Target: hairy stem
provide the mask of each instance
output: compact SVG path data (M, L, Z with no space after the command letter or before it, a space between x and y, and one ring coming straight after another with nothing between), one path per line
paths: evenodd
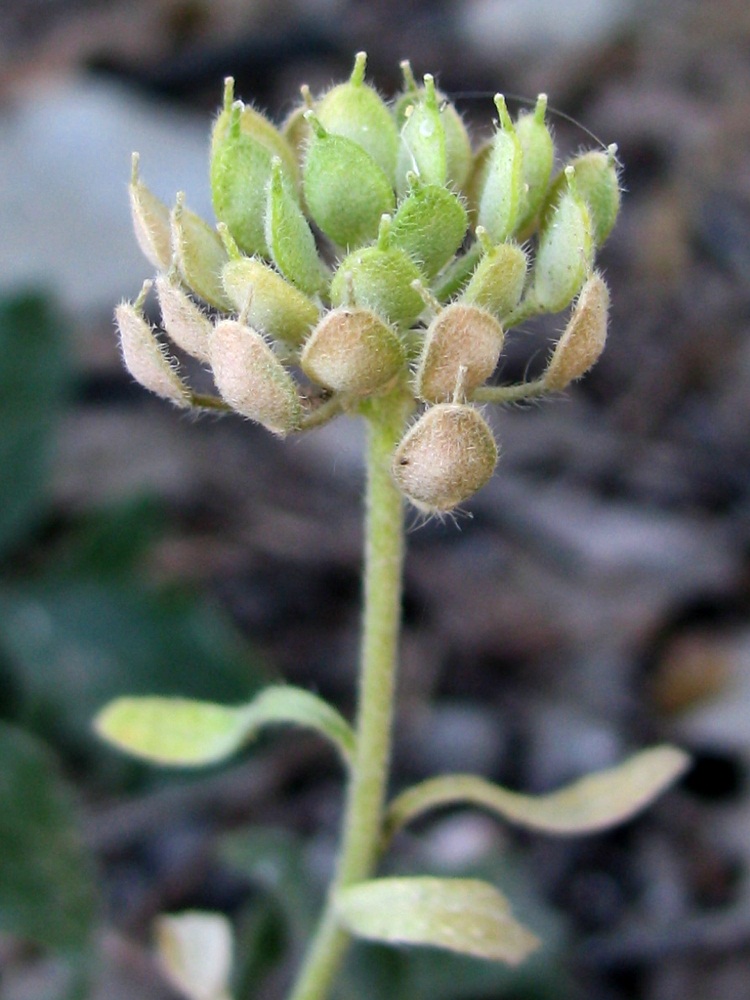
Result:
M368 423L367 480L365 531L364 605L355 754L348 785L341 846L337 869L320 922L289 1000L326 1000L344 957L350 936L335 923L334 902L338 888L372 877L377 863L390 758L394 694L400 626L404 536L403 500L390 475L391 461L412 403L396 393L368 401L363 411Z

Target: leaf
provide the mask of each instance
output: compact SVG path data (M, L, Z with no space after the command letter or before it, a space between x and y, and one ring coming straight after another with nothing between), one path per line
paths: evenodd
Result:
M198 766L223 761L255 736L260 728L270 724L289 723L311 727L331 740L348 763L353 750L354 738L348 723L329 704L311 693L290 685L266 688L249 704L232 707L213 703L176 698L146 697L142 698L122 697L107 705L96 718L95 727L100 736L127 752L159 764L182 766Z
M233 935L230 923L222 914L196 911L188 911L172 916L160 916L156 922L156 933L159 955L164 969L171 982L190 1000L229 1000L229 984L233 955Z
M234 702L245 700L256 691L264 679L257 661L222 614L212 603L184 589L145 586L139 578L109 579L99 574L91 577L49 576L33 583L0 588L0 650L9 667L13 689L17 691L19 719L63 739L64 744L102 756L101 746L91 733L90 720L103 705L121 693L171 695L178 692L186 697Z
M669 745L661 745L639 752L616 767L591 774L555 792L536 796L517 793L473 775L447 775L428 780L407 790L394 799L389 807L384 824L384 837L386 841L409 821L431 809L449 805L468 804L485 808L507 820L545 833L567 835L598 831L627 820L647 805L678 778L688 766L690 757L682 751Z
M0 302L0 428L0 469L0 552L17 544L43 511L45 500L44 492L50 463L53 433L71 376L67 362L64 332L47 299L28 292Z
M514 965L524 960L539 944L538 939L513 918L507 900L490 884L479 880L424 877L395 878L367 880L338 890L334 908L341 925L359 937L384 943L426 945Z
M48 947L64 949L83 949L93 929L96 895L92 862L79 839L70 792L58 773L56 761L42 743L15 727L0 722L0 906L0 929Z

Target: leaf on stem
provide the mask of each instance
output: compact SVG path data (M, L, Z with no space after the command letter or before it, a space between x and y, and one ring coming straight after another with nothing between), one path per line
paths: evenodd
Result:
M437 947L464 954L514 965L524 960L539 944L538 939L512 917L508 901L490 884L479 880L427 877L377 878L340 889L335 901L337 917L343 926L358 937L387 944L411 944Z
M639 752L616 767L590 774L555 792L536 796L517 793L473 775L447 775L428 780L405 791L393 800L387 812L384 827L384 838L387 842L398 829L429 810L447 805L468 804L487 809L512 822L550 834L567 835L598 831L627 820L647 805L678 778L688 766L690 757L682 751L669 745L661 745Z
M349 725L337 711L324 700L302 689L290 686L268 687L247 705L227 706L204 701L161 697L125 697L114 700L99 713L94 724L99 735L122 750L155 763L176 766L202 766L225 760L255 736L262 726L274 724L295 724L312 728L333 742L346 763L351 759L354 743L354 735Z

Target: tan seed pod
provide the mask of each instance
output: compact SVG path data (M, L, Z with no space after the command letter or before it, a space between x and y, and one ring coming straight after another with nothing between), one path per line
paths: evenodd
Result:
M552 390L561 390L586 373L598 360L604 348L606 339L609 301L609 294L606 284L599 274L594 273L585 283L563 334L557 344L543 377L546 388Z
M428 328L415 379L415 392L418 397L429 402L443 402L468 392L484 383L496 367L502 347L504 336L500 323L489 313L478 307L457 302L449 305L438 314Z
M301 416L301 407L294 381L262 336L251 327L236 320L225 319L219 322L213 331L210 341L211 364L215 382L222 397L234 410L261 424L274 433L284 436L298 427Z
M397 486L417 508L427 513L443 513L451 510L477 492L492 477L498 458L498 450L489 426L477 409L466 404L442 403L428 408L405 435L394 454L392 473Z
M132 156L132 167L129 194L133 226L137 242L146 259L156 268L165 270L169 267L172 256L171 239L170 210L164 203L160 201L140 179L139 170L139 154L134 152Z
M307 341L300 359L301 367L310 378L329 389L363 395L375 392L393 379L405 362L403 345L396 331L371 310L342 307L328 312L316 327Z
M164 328L172 341L185 352L205 363L209 362L208 341L214 327L209 318L181 287L165 275L159 275L155 282Z
M150 282L146 282L136 304L124 302L115 309L115 317L124 364L134 379L147 389L181 407L189 407L191 400L190 390L176 371L176 362L170 357L164 344L157 339L155 331L145 318L141 310L141 305L150 287Z

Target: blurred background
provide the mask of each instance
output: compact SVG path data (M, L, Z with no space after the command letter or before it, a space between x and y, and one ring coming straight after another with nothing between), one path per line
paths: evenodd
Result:
M445 769L477 772L515 788L542 792L658 740L674 740L695 755L691 773L652 809L616 832L566 841L514 832L477 813L443 813L399 836L392 870L484 874L510 895L519 914L546 942L541 952L517 973L479 962L363 947L355 950L340 996L385 1000L735 1000L750 993L750 329L750 9L744 0L397 0L5 0L0 9L0 972L1 1000L175 1000L153 959L152 924L158 912L213 908L231 915L241 942L237 997L280 998L331 867L341 801L341 776L331 751L297 731L266 739L231 766L194 775L160 773L126 761L96 741L89 722L102 703L122 692L168 692L237 703L274 677L308 685L351 712L358 630L361 478L360 427L347 419L285 444L238 419L187 420L134 385L119 363L110 317L117 300L134 297L150 270L131 235L127 193L131 149L140 150L144 181L166 202L185 189L190 206L210 217L206 139L226 74L235 76L238 95L281 119L306 81L315 92L348 76L355 50L368 51L368 76L388 96L399 90L399 60L409 57L416 73L435 72L468 121L491 122L493 93L507 93L512 111L546 91L560 150L618 142L626 192L621 220L600 258L614 297L609 345L597 369L564 400L493 414L503 455L498 473L455 523L416 525L409 535L403 656L393 782L395 789ZM500 376L515 380L552 332L530 325L513 336Z

